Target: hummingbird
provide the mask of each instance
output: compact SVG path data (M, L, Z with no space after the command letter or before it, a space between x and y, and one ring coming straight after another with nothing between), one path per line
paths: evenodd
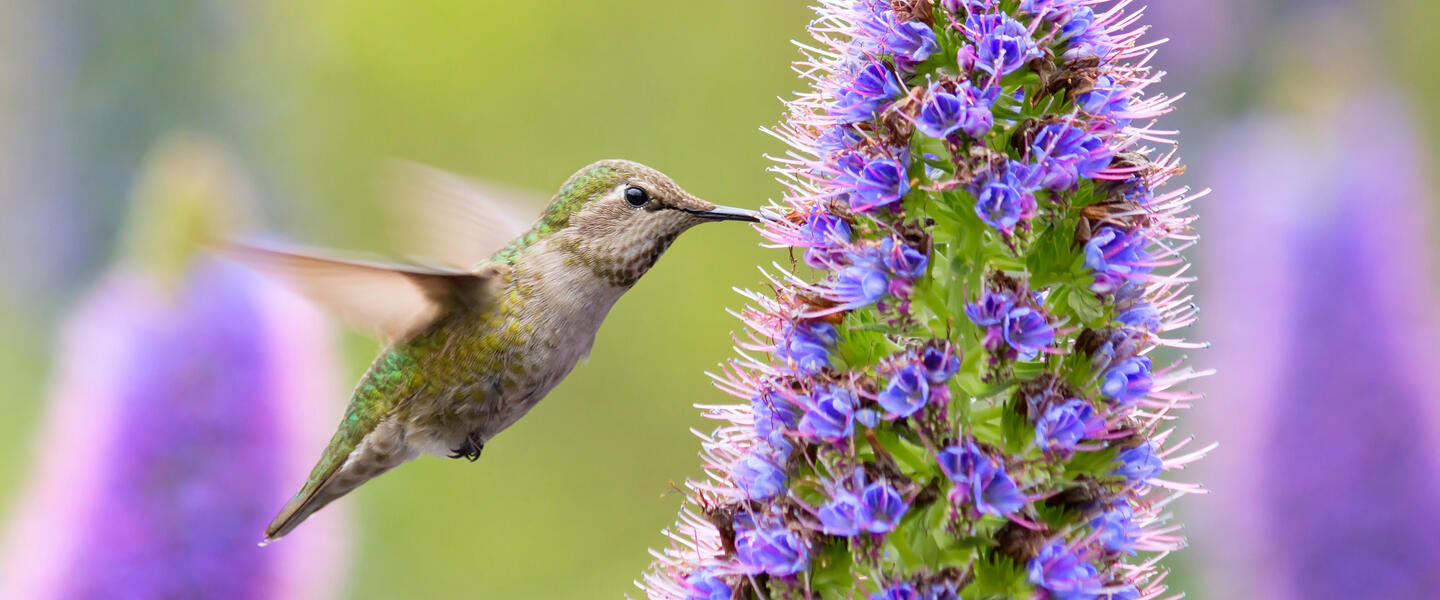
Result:
M337 430L304 484L265 529L263 545L287 534L314 512L373 478L424 453L475 461L488 441L526 414L590 352L599 327L614 303L646 273L680 234L699 224L716 221L761 222L761 212L716 205L689 194L663 173L633 161L603 160L580 169L562 185L539 219L487 257L489 241L515 230L511 210L488 193L459 191L458 179L431 171L428 198L439 199L410 208L437 231L428 241L441 264L399 263L357 259L314 250L249 244L232 244L227 253L254 267L286 278L303 294L362 328L379 333L387 344L359 381Z

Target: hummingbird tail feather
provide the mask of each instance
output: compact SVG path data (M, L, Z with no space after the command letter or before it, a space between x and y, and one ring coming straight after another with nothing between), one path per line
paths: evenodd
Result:
M419 450L405 443L403 426L387 421L368 435L343 461L324 473L315 474L306 484L281 510L265 529L265 543L271 542L289 533L312 514L371 479L418 456Z

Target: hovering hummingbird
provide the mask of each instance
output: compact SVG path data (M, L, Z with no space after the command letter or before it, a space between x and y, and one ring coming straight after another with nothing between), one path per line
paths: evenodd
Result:
M523 416L588 355L601 322L616 301L646 273L679 234L700 223L725 220L759 222L761 212L714 205L689 194L662 173L633 161L605 160L587 166L570 177L528 231L513 226L504 205L457 189L457 179L431 172L429 198L441 200L412 208L436 230L428 244L450 267L396 264L340 258L310 251L246 245L233 246L229 253L257 268L284 276L306 295L358 325L379 333L389 342L356 386L340 426L304 485L265 529L265 543L281 538L316 511L370 479L424 453L475 460L488 440ZM486 258L487 242L508 233L519 234Z

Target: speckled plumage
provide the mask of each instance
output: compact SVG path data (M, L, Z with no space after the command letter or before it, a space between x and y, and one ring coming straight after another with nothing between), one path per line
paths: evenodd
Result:
M718 208L683 191L664 174L629 161L602 161L584 168L567 180L535 225L472 270L484 283L446 304L433 319L388 346L373 363L356 388L341 424L305 485L265 531L267 541L284 535L310 514L376 475L425 453L474 457L485 442L520 418L564 378L592 346L598 327L614 303L649 269L680 233L711 218L705 213ZM651 203L638 208L625 203L624 189L637 185L649 192Z

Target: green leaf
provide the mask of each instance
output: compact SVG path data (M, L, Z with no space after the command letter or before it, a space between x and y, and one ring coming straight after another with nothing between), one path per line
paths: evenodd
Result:
M1077 289L1067 295L1067 304L1081 323L1088 325L1097 325L1104 322L1105 314L1103 303L1096 295L1086 290Z
M913 443L899 436L896 432L884 428L875 430L876 438L882 448L895 458L903 474L922 484L929 481L935 476L937 467L930 458L927 450L922 446Z
M812 561L813 575L810 585L826 599L848 598L855 585L853 574L853 562L849 551L848 544L844 539L830 542Z
M989 557L978 562L975 566L975 580L961 592L961 597L967 600L1014 599L1024 599L1033 597L1034 590L1027 580L1027 573L1011 559L996 552L991 552Z

